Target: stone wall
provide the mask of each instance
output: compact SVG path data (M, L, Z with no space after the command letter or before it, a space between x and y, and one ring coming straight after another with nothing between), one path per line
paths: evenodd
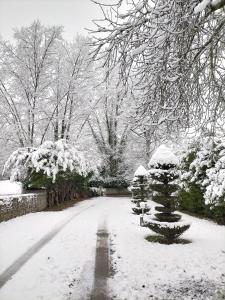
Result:
M44 210L47 206L47 201L46 192L44 191L39 191L41 192L37 192L19 195L5 196L0 196L0 222L5 221L6 221L12 218L30 213L36 212Z

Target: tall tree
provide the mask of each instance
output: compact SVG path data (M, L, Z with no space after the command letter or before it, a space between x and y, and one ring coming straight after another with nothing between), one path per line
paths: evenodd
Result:
M49 98L49 105L45 111L47 118L45 129L42 135L41 141L44 140L50 128L53 128L55 140L61 139L65 139L69 140L71 137L71 128L74 129L73 125L79 123L79 115L82 115L82 110L85 110L85 100L88 93L87 89L88 83L88 79L91 66L88 60L89 47L88 44L89 40L81 36L77 36L73 43L69 43L64 41L60 41L57 46L57 50L53 65L53 78L51 86L51 94Z
M55 46L57 41L61 39L61 27L54 26L52 27L44 27L39 21L35 21L28 27L24 27L20 30L16 30L14 35L16 42L14 46L6 42L1 41L1 46L3 54L0 73L0 89L1 97L4 101L10 113L10 117L16 131L21 146L35 144L36 132L37 125L42 122L41 118L37 118L38 112L42 111L42 107L44 107L49 94L50 85L52 81L52 66L55 53Z
M125 171L125 153L127 149L127 143L130 130L130 125L127 119L129 115L128 103L128 97L124 89L123 85L118 85L116 77L116 72L105 82L100 85L101 93L101 98L96 109L90 117L88 121L90 128L98 150L102 157L106 171L106 176L113 177L124 175Z

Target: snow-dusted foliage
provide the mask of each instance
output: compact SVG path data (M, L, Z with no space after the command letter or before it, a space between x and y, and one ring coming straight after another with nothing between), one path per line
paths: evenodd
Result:
M52 178L54 182L59 171L71 171L69 172L75 171L81 175L87 175L87 165L85 162L84 158L80 152L73 146L67 143L63 140L58 140L60 141L54 142L48 141L44 143L35 151L33 153L31 157L32 166L35 168L36 172L40 172L41 171L48 176Z
M180 163L178 157L175 156L175 155L170 148L164 145L160 145L153 154L150 160L148 165L149 169L148 173L150 182L152 184L159 183L162 176L166 176L171 182L171 184L176 184L177 180L180 176L180 172L178 167ZM169 167L164 167L167 166ZM153 194L155 193L154 191Z
M163 145L162 145L158 147L152 156L149 162L149 166L150 168L155 167L157 167L164 164L178 166L179 164L179 160L175 155L167 146Z
M206 186L205 199L206 204L213 204L213 203L217 204L224 200L225 192L225 150L223 149L219 155L219 158L214 167L210 169L206 172L207 176L208 185Z
M216 205L224 201L225 191L225 140L216 138L206 137L208 138L204 138L193 146L192 145L185 154L182 160L181 168L183 169L183 174L181 178L182 185L187 189L189 188L190 184L195 184L199 185L203 193L205 201L205 204L211 204Z
M179 160L172 151L166 145L160 145L156 150L152 156L148 164L149 168L148 174L150 182L150 187L152 186L153 199L155 197L156 201L162 198L161 195L163 192L165 182L171 186L170 189L172 188L173 185L176 185L180 176L179 167ZM167 196L165 197L167 201L170 200L175 204L174 200L177 195L177 186L171 194L171 197L168 196L168 193L166 193ZM161 187L158 191L158 187L155 191L155 185L161 185Z
M134 177L143 176L147 176L148 173L146 169L141 165L140 165L136 171L135 170Z
M183 169L187 168L183 173L182 178L182 182L186 182L195 183L202 185L205 179L206 174L206 170L212 167L213 160L212 157L213 153L214 143L210 138L206 138L201 140L201 142L193 143L189 148L182 158L181 167Z
M224 32L224 13L222 8L225 4L225 0L205 0L173 1L169 0L149 1L144 0L134 1L119 0L116 4L100 5L103 12L102 19L94 24L98 25L94 32L94 57L103 58L109 70L119 66L121 75L128 84L131 82L134 87L137 104L137 120L150 127L165 124L172 129L171 125L174 121L179 120L178 126L189 126L191 121L195 124L205 120L208 124L213 119L215 123L223 118L219 115L224 113L223 104L218 88L224 86L224 75L221 69L221 62L224 58L223 46L219 41L223 40ZM213 57L214 62L210 67L212 77L208 75L209 69L209 57ZM212 78L216 78L216 82Z
M31 159L32 153L37 149L28 147L23 147L25 148L20 148L14 151L9 157L6 162L4 166L3 173L4 174L9 171L10 171L10 179L13 181L19 180L23 180L26 177L27 171L31 166Z
M224 1L222 0L203 0L195 7L194 12L195 13L199 13L206 9L208 7L213 11L223 7L224 5Z
M62 171L75 172L80 175L86 175L90 169L83 156L74 146L68 143L64 140L59 140L55 142L49 141L44 142L39 148L22 148L17 150L10 156L5 165L5 170L11 170L11 179L14 180L23 178L28 170L29 169L37 173L42 173L49 178L51 178L53 183L55 182L57 174Z

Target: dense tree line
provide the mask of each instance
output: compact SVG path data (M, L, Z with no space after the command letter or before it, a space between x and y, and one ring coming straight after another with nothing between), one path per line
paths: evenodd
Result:
M20 147L37 147L47 140L55 141L63 139L75 144L82 149L90 160L94 159L101 169L109 170L105 176L114 177L125 172L125 152L130 142L131 124L129 117L132 109L132 97L125 90L123 83L118 84L118 72L115 70L110 79L106 83L104 80L107 70L100 68L100 63L91 60L90 53L90 39L82 36L77 36L73 42L68 42L63 39L61 26L46 27L36 20L30 26L15 30L14 43L0 40L0 71L1 143L2 147L1 154L1 163L2 165L11 151Z

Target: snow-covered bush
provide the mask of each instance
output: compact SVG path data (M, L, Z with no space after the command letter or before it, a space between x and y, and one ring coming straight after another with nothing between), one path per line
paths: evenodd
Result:
M149 164L149 168L150 188L152 191L152 196L153 200L165 206L167 210L172 212L176 208L178 200L177 199L177 194L178 188L177 181L180 176L179 169L179 160L169 148L162 144L155 152L150 160Z
M87 185L88 177L92 170L85 160L81 152L77 150L74 146L68 143L64 140L59 140L55 142L47 141L37 148L22 148L12 153L5 165L5 170L11 170L11 180L22 180L26 188L47 188L49 203L50 206L68 200L73 199L78 192L87 191Z
M107 177L103 179L103 187L106 188L116 188L121 189L129 187L127 186L129 185L127 179L123 177L118 176L116 177Z
M212 217L214 214L217 219L217 214L222 215L222 220L219 221L223 223L225 222L225 151L225 140L214 137L206 137L192 144L183 156L181 166L182 171L181 182L181 186L183 190L181 193L181 208L187 209L193 212Z
M60 140L55 142L49 141L44 142L39 148L21 148L15 151L11 154L4 167L4 171L11 170L11 179L14 180L20 179L24 180L28 173L40 173L44 175L48 178L54 183L58 174L63 173L69 172L70 173L75 172L82 176L86 176L90 170L81 153L73 146L69 144L64 140Z
M191 145L183 156L181 162L181 167L182 171L181 181L184 187L188 187L188 183L194 183L198 184L202 187L206 185L205 178L206 180L206 174L207 170L213 166L215 158L215 146L216 141L214 141L210 138L205 138L200 141L195 142ZM187 186L184 185L187 184Z
M12 153L7 160L4 166L3 173L10 172L10 177L11 181L20 181L18 180L24 181L27 175L28 170L32 167L31 163L31 159L32 153L37 149L35 148L26 147L22 148L19 148Z
M99 177L93 176L89 179L88 186L93 187L113 188L119 189L123 189L128 187L128 182L125 178L121 177L110 177L104 178L100 176Z

